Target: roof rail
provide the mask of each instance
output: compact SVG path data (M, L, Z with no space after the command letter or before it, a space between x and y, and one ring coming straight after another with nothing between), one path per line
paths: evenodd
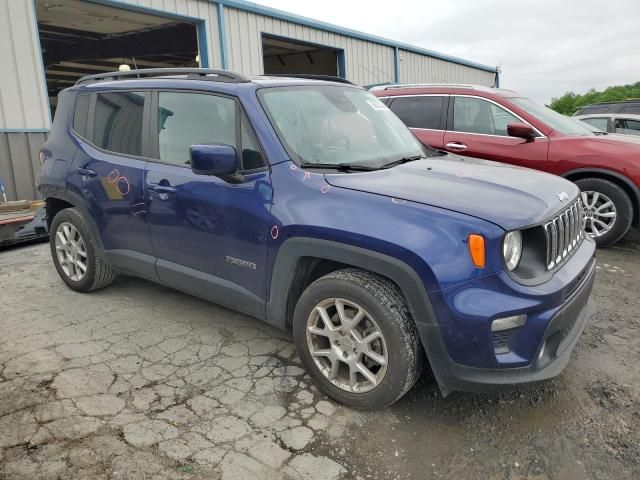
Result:
M276 77L281 77L298 78L305 79L320 80L329 81L347 84L354 85L352 82L344 78L336 76L315 74L265 74L265 76Z
M144 76L155 76L186 75L191 79L207 79L208 76L216 76L210 79L223 82L242 83L246 83L251 81L240 74L225 70L198 68L154 68L152 69L143 69L124 71L119 71L109 72L85 76L76 81L76 85L89 82L105 80L116 80L131 77L141 78Z
M477 90L491 90L491 87L487 87L483 86L467 84L447 83L416 83L412 84L397 84L391 85L375 86L370 89L372 91L388 90L393 89L410 88L433 87L461 88Z

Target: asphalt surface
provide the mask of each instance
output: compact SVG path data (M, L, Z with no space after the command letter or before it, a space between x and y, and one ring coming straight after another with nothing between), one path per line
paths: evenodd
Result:
M0 479L162 478L195 479L434 479L640 479L640 237L635 231L619 246L598 252L598 270L594 295L599 311L585 331L565 372L552 381L493 395L455 393L443 400L428 372L405 398L385 411L359 412L330 402L312 386L286 336L253 319L145 281L121 276L112 287L87 295L70 291L56 275L46 243L0 251Z

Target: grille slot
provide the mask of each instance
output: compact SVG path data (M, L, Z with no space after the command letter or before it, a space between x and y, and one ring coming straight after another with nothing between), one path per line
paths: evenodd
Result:
M511 350L510 343L512 335L516 329L512 329L499 332L493 332L492 345L494 349L495 354L500 354L509 353Z
M544 225L544 230L546 238L546 264L547 270L551 270L560 266L567 260L583 240L585 236L583 216L583 204L580 196L568 207L559 213Z

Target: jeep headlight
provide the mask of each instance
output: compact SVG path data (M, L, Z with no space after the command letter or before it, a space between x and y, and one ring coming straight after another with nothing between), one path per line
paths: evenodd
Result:
M506 234L503 243L503 254L506 265L509 271L513 271L518 265L522 255L522 236L520 231L513 231Z

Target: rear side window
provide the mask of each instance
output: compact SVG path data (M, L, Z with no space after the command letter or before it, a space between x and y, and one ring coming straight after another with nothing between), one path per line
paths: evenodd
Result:
M143 109L145 97L143 92L110 92L97 94L96 99L93 133L89 139L98 147L112 152L136 156L142 156Z
M414 96L410 97L398 97L393 100L389 108L410 128L441 129L441 119L444 102L444 97L440 96Z
M90 95L79 95L76 97L73 121L73 130L81 136L86 138L87 134L87 125L88 115L90 100Z

